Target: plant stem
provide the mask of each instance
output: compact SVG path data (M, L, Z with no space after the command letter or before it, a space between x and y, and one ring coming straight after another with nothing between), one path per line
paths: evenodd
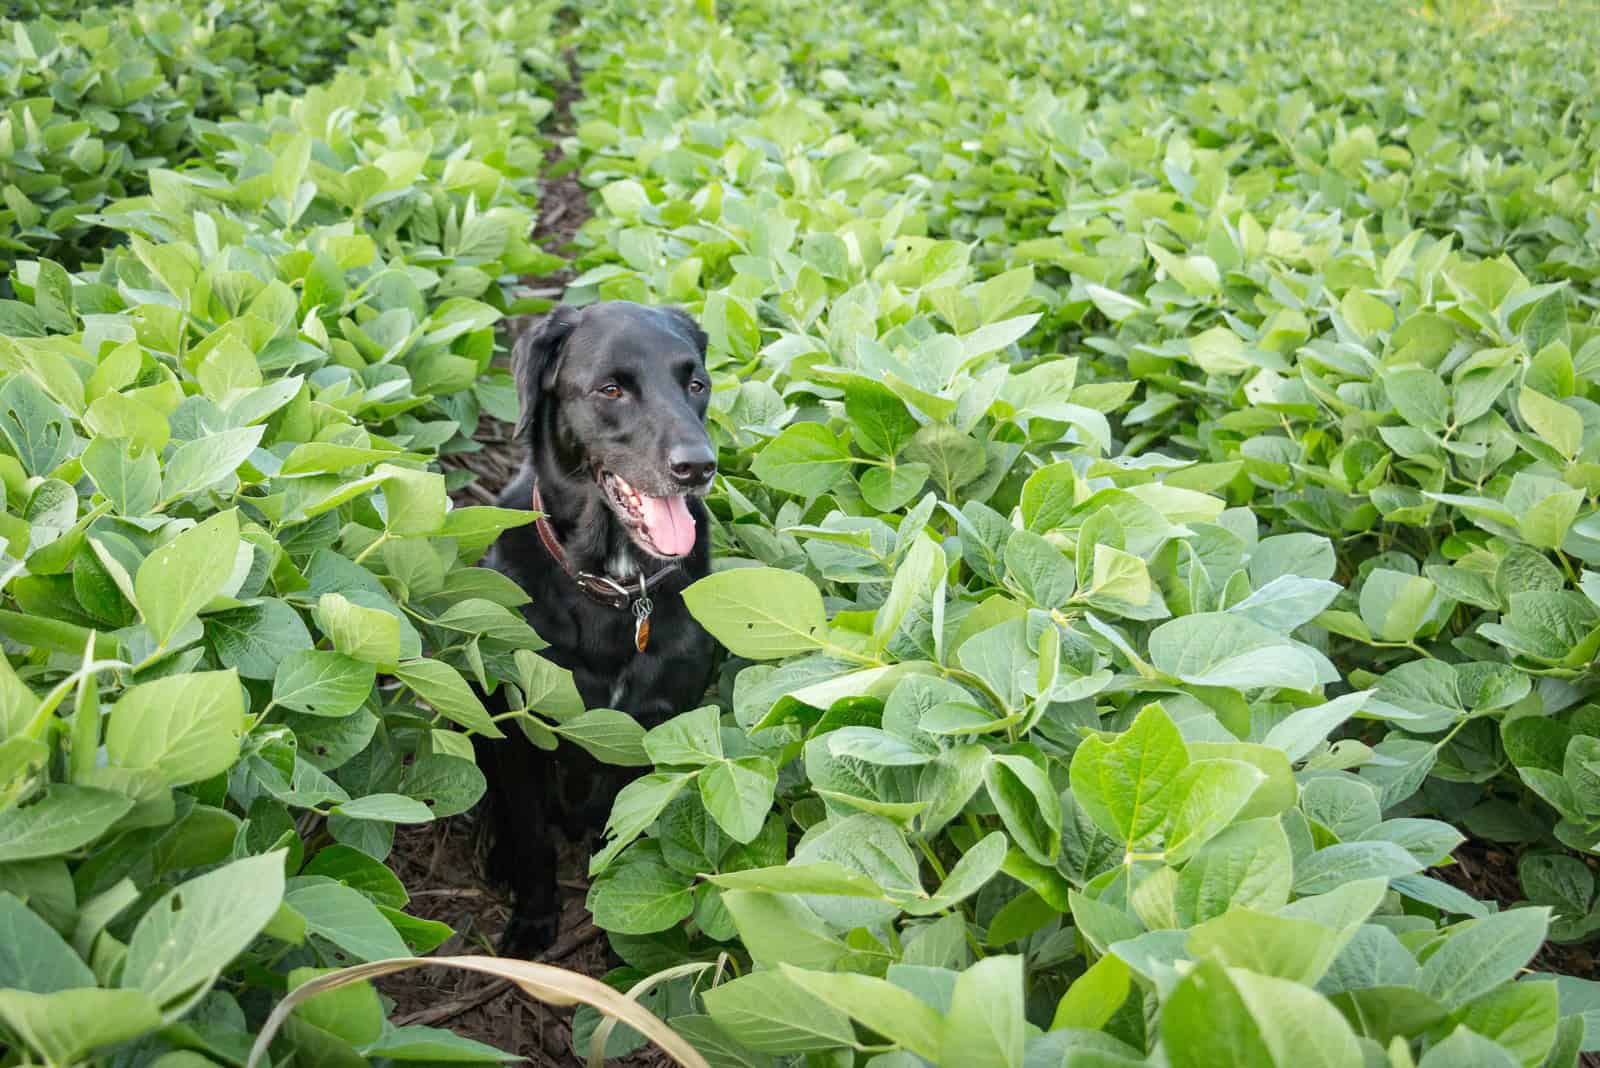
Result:
M926 839L918 839L917 843L927 861L942 882L948 877L947 872Z
M375 539L356 556L353 558L353 562L357 564L363 563L365 559L389 540L391 536L387 529Z

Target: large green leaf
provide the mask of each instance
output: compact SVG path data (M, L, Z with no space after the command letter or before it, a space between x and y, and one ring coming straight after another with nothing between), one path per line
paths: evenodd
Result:
M140 920L129 939L121 986L143 992L163 1006L203 986L209 986L229 963L253 941L275 914L284 897L284 852L276 851L234 862L178 885L158 900Z
M1074 798L1100 827L1130 848L1156 831L1171 815L1175 789L1189 760L1181 736L1160 704L1145 707L1126 731L1109 740L1094 734L1084 740L1073 757L1070 770Z
M221 512L202 523L178 535L145 558L134 578L135 599L146 625L158 643L164 644L223 589L233 571L239 536L237 511Z
M821 597L814 584L803 575L772 568L740 569L718 572L699 580L684 590L684 599L694 617L733 654L754 659L772 659L813 651L826 644L827 624Z
M0 863L35 859L72 851L88 845L107 831L134 806L134 799L119 793L91 787L57 784L29 804L0 811Z
M1149 638L1149 661L1156 669L1192 685L1258 689L1272 686L1307 691L1326 680L1316 658L1305 647L1289 643L1280 633L1233 613L1203 613L1174 619L1156 628Z
M1425 961L1418 982L1420 988L1450 1007L1456 1007L1512 979L1532 957L1543 941L1549 925L1549 909L1530 907L1510 910L1460 924Z
M105 738L106 756L115 767L154 771L169 785L181 785L206 779L226 771L238 758L244 726L243 694L236 671L226 671L176 675L131 687L115 702L108 719Z

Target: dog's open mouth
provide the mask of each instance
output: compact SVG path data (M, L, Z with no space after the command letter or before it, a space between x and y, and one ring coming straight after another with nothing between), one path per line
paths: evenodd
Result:
M641 493L620 477L609 471L601 471L598 480L615 512L626 523L630 534L641 547L659 556L670 557L684 556L693 549L696 539L695 523L687 507L687 498L680 495L653 497Z

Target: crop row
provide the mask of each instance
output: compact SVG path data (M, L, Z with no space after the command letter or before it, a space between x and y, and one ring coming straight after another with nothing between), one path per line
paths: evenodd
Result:
M360 0L306 0L212 4L158 0L127 5L24 4L0 24L0 268L5 273L18 258L49 256L76 264L93 259L103 232L92 229L92 213L116 198L147 191L145 175L151 168L176 164L198 153L191 120L230 117L273 90L298 90L327 78L343 56L353 33L369 31L378 23L378 8Z
M1070 1063L1570 1064L1597 1040L1595 984L1523 973L1545 939L1585 940L1600 924L1591 856L1600 837L1600 707L1592 704L1600 609L1600 562L1594 228L1600 221L1592 53L1552 60L1535 32L1473 37L1389 8L1246 4L1204 14L1160 2L1091 12L932 3L894 9L750 1L664 16L650 36L627 33L636 9L589 17L576 139L598 205L569 298L684 302L701 315L720 380L712 417L720 447L718 573L688 592L691 608L733 653L716 706L689 713L645 736L654 771L619 797L589 904L626 964L617 984L731 950L735 965L661 984L656 1003L685 1032L739 1064L809 1052L895 1049L882 1063ZM1463 843L1463 831L1516 848L1528 906L1501 911L1432 874ZM1591 32L1555 11L1544 33Z
M464 729L502 733L471 687L511 683L508 724L532 704L565 736L626 744L630 736L601 713L582 716L570 678L533 653L541 645L517 611L523 592L477 561L502 529L528 521L525 513L450 506L438 456L471 448L481 412L515 418L511 377L492 365L499 319L540 305L516 298L515 281L559 262L530 243L544 145L538 132L561 68L549 50L554 2L397 4L324 82L296 95L274 94L214 122L185 112L188 164L141 171L147 194L108 201L91 221L118 241L76 273L47 258L19 262L0 340L0 481L3 485L0 707L0 1033L27 1062L68 1066L115 1045L140 1061L195 1055L239 1066L275 998L333 966L433 950L450 929L406 915L407 891L384 865L397 824L423 823L468 809L484 791ZM288 1021L277 1056L484 1061L504 1054L443 1032L388 1024L375 991L365 986L326 996ZM116 117L137 124L136 103Z

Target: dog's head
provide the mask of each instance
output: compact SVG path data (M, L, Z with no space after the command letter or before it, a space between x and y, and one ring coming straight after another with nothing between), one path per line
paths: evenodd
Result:
M705 494L716 471L716 458L704 426L711 384L705 368L706 335L683 310L610 301L581 308L557 307L536 330L521 337L514 348L514 364L522 408L516 435L532 450L541 469L557 471L565 480L591 481L639 548L657 557L685 556L695 547L696 531L686 497Z

